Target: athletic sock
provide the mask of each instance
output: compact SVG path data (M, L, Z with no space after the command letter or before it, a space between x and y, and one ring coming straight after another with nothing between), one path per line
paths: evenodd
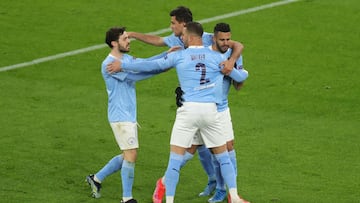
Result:
M122 184L123 193L123 197L132 197L132 186L133 188L134 175L135 163L129 162L125 160L124 159L121 172Z
M197 150L198 150L199 159L202 165L203 169L204 169L208 176L209 181L216 180L216 178L214 168L212 161L212 155L209 149L204 146L206 145L203 145L199 146Z
M184 156L171 152L167 169L165 173L165 180L166 196L174 196L175 194L177 184L179 180L180 167L182 162L183 162Z
M174 201L174 196L166 196L166 203L173 203Z
M216 155L213 155L213 159L212 159L214 167L215 174L216 178L216 187L217 189L226 190L226 188L224 180L221 174L220 167L220 165L215 156Z
M120 170L121 170L123 159L123 155L121 154L112 158L101 170L96 173L94 178L95 180L96 181L100 183L108 176Z
M180 167L182 168L188 161L192 159L194 155L186 151L184 155L184 158L182 163Z
M230 159L234 167L235 173L237 176L237 162L235 149L232 150L228 152L230 157Z
M221 174L225 182L229 189L232 188L237 188L236 177L235 173L234 168L230 160L230 159L229 155L227 151L224 152L219 154L215 154L215 156L218 162L219 162Z

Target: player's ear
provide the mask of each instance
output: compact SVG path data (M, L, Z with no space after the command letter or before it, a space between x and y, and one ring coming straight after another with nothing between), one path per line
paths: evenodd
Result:
M117 42L115 41L111 41L112 48L113 46L114 48L117 44Z

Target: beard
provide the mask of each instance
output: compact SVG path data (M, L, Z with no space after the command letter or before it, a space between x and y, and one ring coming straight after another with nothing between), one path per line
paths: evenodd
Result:
M229 48L227 45L225 50L223 49L222 48L222 47L217 44L216 45L216 46L219 52L224 53L229 49Z
M120 53L128 53L129 51L130 50L123 47L119 47L118 50Z

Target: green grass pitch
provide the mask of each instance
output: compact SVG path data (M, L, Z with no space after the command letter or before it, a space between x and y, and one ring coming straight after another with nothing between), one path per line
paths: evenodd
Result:
M358 0L304 0L203 24L206 31L211 32L216 22L228 22L232 27L232 38L245 44L244 65L250 74L243 89L238 92L231 90L229 98L236 139L239 193L246 199L254 203L269 203L336 202L353 203L360 202L360 87L359 78L360 38L360 4ZM108 123L106 114L107 97L100 71L100 64L109 51L108 47L88 52L0 73L0 202L11 203L19 202L100 203L119 202L122 195L120 174L108 177L103 184L102 199L91 199L90 190L84 181L85 176L98 170L119 151ZM129 31L150 32L170 27L169 11L181 4L191 8L195 21L271 3L277 0L175 1L154 0L150 1L102 1L86 0L62 1L28 0L20 1L1 0L0 5L0 68L104 43L104 33L110 26L125 25ZM156 180L163 175L167 165L169 149L169 138L176 111L174 93L177 82L175 71L170 71L137 84L138 113L140 145L138 161L136 165L133 195L141 203L150 203ZM186 203L205 203L208 199L196 197L208 181L196 156L182 170L175 201ZM133 41L130 54L139 57L147 57L158 53L166 49Z

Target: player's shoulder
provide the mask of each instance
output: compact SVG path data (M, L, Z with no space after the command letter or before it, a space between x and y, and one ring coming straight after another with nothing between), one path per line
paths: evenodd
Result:
M213 37L213 34L208 32L203 32L203 36L201 37Z
M182 41L181 41L180 37L177 36L173 33L169 35L162 38L164 43L169 47L178 46L184 46Z
M123 54L121 61L126 62L130 62L137 59L136 57L128 54Z
M116 61L116 58L110 54L109 55L108 54L102 62L102 66L104 66L105 64L105 66L110 63L114 61L115 59Z
M213 35L212 33L204 32L202 36L202 39L204 46L209 46L213 44Z

